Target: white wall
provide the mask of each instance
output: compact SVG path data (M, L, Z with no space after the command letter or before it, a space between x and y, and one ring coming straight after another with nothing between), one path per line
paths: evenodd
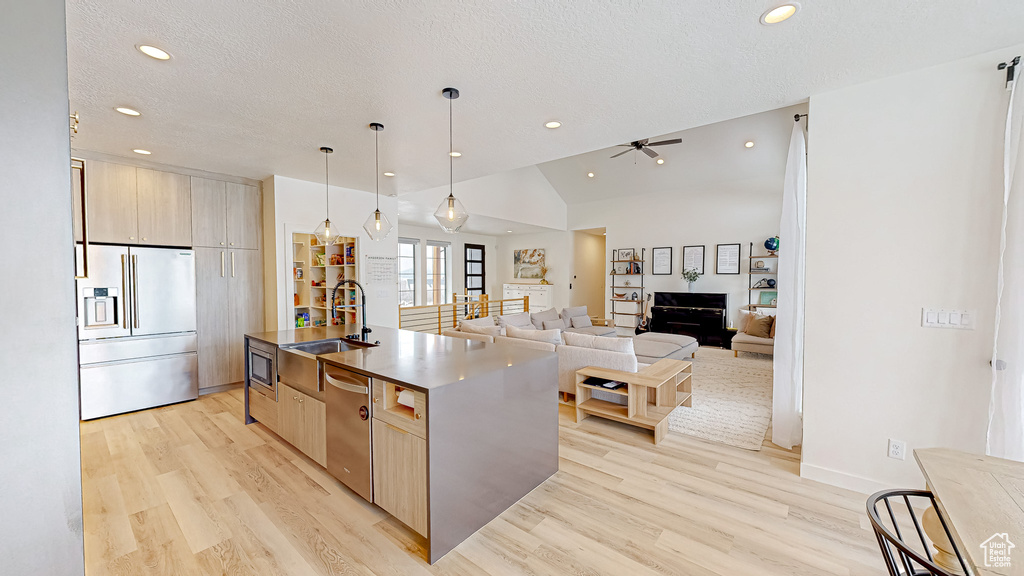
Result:
M1001 185L1001 132L1007 98L996 64L1023 52L1021 46L812 97L810 103L807 260L803 475L854 489L922 486L924 481L912 456L903 461L886 458L887 439L906 440L909 454L913 449L942 446L983 453L989 392ZM920 326L921 307L961 308L976 311L977 328L971 331L926 329Z
M605 236L576 231L573 233L574 251L572 287L569 300L569 306L587 306L589 314L604 317L605 313L606 247Z
M450 291L461 294L465 292L465 244L478 244L484 246L485 256L485 293L493 298L501 293L501 287L497 277L497 257L496 238L492 236L466 233L448 234L438 227L422 227L403 224L398 227L399 237L419 240L418 269L418 294L422 294L425 289L426 259L426 241L440 241L450 243L449 259Z
M687 245L705 245L705 274L696 282L695 289L700 292L729 294L729 321L734 322L738 308L747 304L747 271L750 241L754 243L755 254L766 254L763 244L765 239L778 234L781 214L782 179L776 185L748 183L731 183L727 186L691 188L682 183L679 189L642 195L627 202L619 200L606 200L574 205L570 213L570 229L606 228L605 273L606 277L604 297L607 301L612 296L609 287L612 250L620 248L646 249L645 283L647 294L662 291L686 292L689 288L681 276L682 246ZM716 244L741 243L741 275L715 275L715 256ZM652 248L670 246L673 250L672 274L668 276L651 275ZM630 317L620 316L617 323L627 324ZM627 311L627 305L618 304L615 309Z
M546 279L552 284L553 306L559 310L570 305L571 300L569 286L572 280L573 268L573 233L567 230L531 234L510 234L497 238L499 290L504 283L538 284L540 279L515 279L513 266L514 250L544 248L546 264L549 269Z
M0 153L5 165L0 172L1 226L0 259L4 265L4 282L0 283L0 301L4 302L0 340L0 387L4 397L0 409L0 486L0 569L6 574L84 574L77 351L74 290L65 11L64 0L37 0L7 5L0 23L0 135Z
M273 251L273 258L265 258L266 293L268 301L267 330L294 328L294 323L288 313L288 300L292 293L286 288L291 275L292 264L290 252L292 239L285 230L312 233L325 217L325 184L274 176L264 182L265 203L273 203L273 212L265 210L265 247L268 252ZM331 186L330 219L339 229L342 236L359 237L357 278L367 289L367 321L371 324L398 328L398 306L397 283L389 287L369 286L365 284L364 257L368 255L396 257L398 233L394 229L387 238L379 242L371 240L361 226L375 208L375 196L370 193ZM397 221L397 206L395 198L380 196L380 209L394 225ZM267 225L273 221L273 229L269 230Z

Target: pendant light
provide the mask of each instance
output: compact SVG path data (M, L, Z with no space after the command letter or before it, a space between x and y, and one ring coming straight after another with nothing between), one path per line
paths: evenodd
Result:
M364 224L363 227L372 240L379 241L387 237L392 229L392 225L379 209L379 149L378 140L379 132L383 131L384 127L381 123L373 122L369 126L375 133L375 163L376 185L376 209L370 216Z
M325 190L327 213L324 219L313 233L321 245L331 245L336 243L339 237L336 229L329 220L329 172L328 155L333 153L333 149L329 147L321 147L319 150L325 154Z
M461 202L454 197L453 192L454 188L453 165L455 155L453 147L452 128L452 100L459 98L459 90L449 87L442 91L443 96L449 100L449 129L450 149L449 153L450 167L450 194L439 206L434 215L443 230L448 233L457 233L468 219L468 214Z

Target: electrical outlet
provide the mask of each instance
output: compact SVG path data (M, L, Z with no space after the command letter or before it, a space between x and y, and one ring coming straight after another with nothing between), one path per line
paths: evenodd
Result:
M889 439L888 444L888 450L887 454L889 458L901 460L905 460L906 452L906 443L903 441Z

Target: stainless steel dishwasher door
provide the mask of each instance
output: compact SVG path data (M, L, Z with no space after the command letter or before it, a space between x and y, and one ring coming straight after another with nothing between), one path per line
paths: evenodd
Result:
M330 474L368 501L372 502L372 483L371 425L369 402L372 379L324 364L324 374L326 398L326 431L327 469Z

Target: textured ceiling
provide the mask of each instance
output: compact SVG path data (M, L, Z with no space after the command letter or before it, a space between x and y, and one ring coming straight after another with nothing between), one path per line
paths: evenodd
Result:
M661 165L641 152L630 152L616 158L610 157L626 149L621 147L607 148L541 164L539 169L567 204L634 196L665 191L696 192L726 191L733 188L781 193L795 113L807 114L807 105L798 105L650 138L652 142L672 138L681 138L681 144L654 147L665 163ZM743 145L750 140L755 145L748 149Z
M372 190L374 173L370 121L382 121L381 167L398 175L381 181L383 192L424 190L447 182L447 104L439 90L452 84L464 95L455 102L455 147L465 153L456 163L456 179L463 180L574 155L624 142L796 104L817 93L1018 43L1024 19L1024 3L1019 0L912 0L804 1L802 11L792 20L769 28L757 22L770 0L670 1L525 0L514 2L455 0L401 1L286 0L256 3L242 0L68 0L68 39L71 106L83 116L75 147L128 157L136 146L153 151L152 161L258 179L273 174L318 181L324 177L319 145L333 145L332 185ZM141 42L157 45L174 55L167 63L149 59L132 48ZM122 104L142 110L141 118L123 117L112 110ZM542 127L551 118L564 123L554 132Z

